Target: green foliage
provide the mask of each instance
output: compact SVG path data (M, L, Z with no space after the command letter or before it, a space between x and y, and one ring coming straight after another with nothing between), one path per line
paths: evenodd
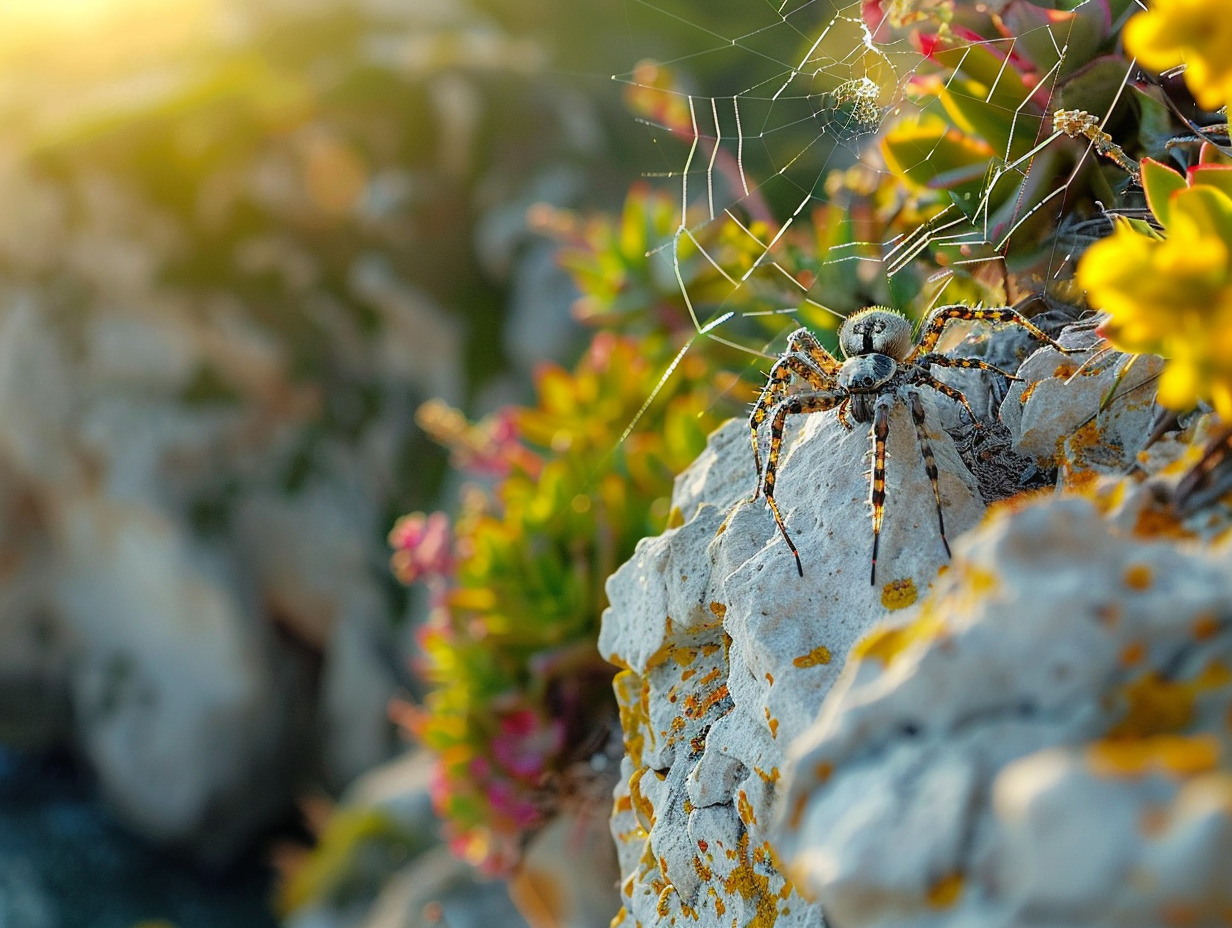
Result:
M1093 210L1094 199L1108 200L1129 182L1125 173L1083 161L1086 139L1070 140L1052 130L1052 113L1060 108L1111 115L1114 129L1127 120L1129 104L1116 105L1132 63L1118 52L1119 29L1134 6L1126 0L1090 0L1081 4L1042 4L1013 0L997 15L986 8L959 4L951 17L933 22L933 31L916 31L915 38L932 66L910 86L920 112L889 129L880 145L891 170L927 195L936 210L955 206L970 224L962 245L949 249L951 260L960 248L983 255L1004 254L1013 268L1023 271L1045 258L1060 214L1082 215ZM1038 207L1057 199L1063 185L1068 188L1056 207L1036 214Z
M714 374L700 353L679 366L673 391L647 408L637 431L621 442L621 434L653 391L674 346L664 333L636 339L600 332L574 371L545 365L536 377L536 404L500 414L512 428L460 425L454 418L437 434L457 448L471 449L470 469L500 474L488 489L471 488L458 517L449 550L413 577L408 565L431 546L428 519L415 519L412 530L392 537L406 557L401 561L403 577L426 580L434 589L434 608L421 636L424 675L432 686L421 707L407 714L411 730L440 759L433 797L456 850L467 859L499 872L516 862L521 842L554 808L548 781L566 774L590 734L607 731L616 713L609 682L614 671L594 650L607 576L631 554L638 539L665 528L671 479L702 450L707 432L719 421ZM490 436L486 457L476 457L475 430Z

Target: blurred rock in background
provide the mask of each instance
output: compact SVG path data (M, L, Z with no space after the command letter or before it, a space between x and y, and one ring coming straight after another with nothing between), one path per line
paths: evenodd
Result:
M386 713L390 698L409 689L408 597L389 576L385 536L396 515L433 504L441 494L446 460L413 426L413 410L430 396L463 406L519 399L534 361L578 347L567 309L575 294L546 243L528 233L522 214L535 201L575 207L619 202L628 181L627 119L607 75L629 64L600 21L619 12L616 2L564 16L560 28L581 28L590 53L561 31L549 4L487 10L461 2L184 0L171 11L142 0L4 5L0 10L0 462L0 732L22 774L0 775L0 921L33 926L84 923L50 895L63 880L101 898L121 889L80 846L145 875L150 903L118 906L124 917L176 917L178 926L243 923L241 917L166 905L168 867L231 872L277 827L295 819L297 799L311 789L335 790L404 749ZM73 770L70 800L40 787L37 758L52 752ZM36 857L66 800L84 822L48 861ZM586 62L586 81L552 69L561 47Z

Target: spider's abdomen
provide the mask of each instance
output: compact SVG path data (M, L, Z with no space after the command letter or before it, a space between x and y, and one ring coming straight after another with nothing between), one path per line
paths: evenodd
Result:
M853 314L845 320L839 331L840 347L846 357L851 358L872 354L883 354L897 360L905 359L912 349L912 326L909 320L901 314L883 306L872 306Z
M891 379L898 370L898 364L892 357L877 352L853 357L843 363L837 377L838 385L851 394L875 393Z

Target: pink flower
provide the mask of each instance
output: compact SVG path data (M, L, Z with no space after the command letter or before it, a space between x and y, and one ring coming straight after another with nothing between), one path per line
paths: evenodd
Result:
M522 709L505 716L500 721L500 733L494 737L491 743L491 752L498 765L511 774L522 779L533 779L545 772L551 760L562 748L564 741L564 725L557 719L544 725L531 709Z
M511 407L504 407L472 426L468 443L456 449L462 467L478 476L505 477L515 462L520 463L526 453L519 441L515 410Z
M401 517L395 524L388 537L389 544L395 549L391 559L392 571L402 583L409 584L425 579L443 579L453 572L455 565L452 534L449 519L445 513L437 511L427 515L417 512Z

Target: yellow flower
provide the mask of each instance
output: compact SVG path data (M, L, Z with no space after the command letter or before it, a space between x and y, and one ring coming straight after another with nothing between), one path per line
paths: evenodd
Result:
M1228 104L1232 95L1232 21L1227 0L1155 0L1150 10L1133 17L1124 28L1125 48L1145 66L1159 72L1183 63L1187 65L1186 81L1198 104L1209 110L1216 110Z
M1179 412L1193 407L1199 399L1208 399L1223 418L1232 422L1232 197L1213 186L1181 187L1171 195L1164 209L1166 237L1156 238L1138 231L1128 222L1120 222L1113 235L1093 245L1080 260L1077 277L1091 305L1110 314L1101 331L1115 348L1132 353L1155 353L1168 359L1159 387L1158 402Z

